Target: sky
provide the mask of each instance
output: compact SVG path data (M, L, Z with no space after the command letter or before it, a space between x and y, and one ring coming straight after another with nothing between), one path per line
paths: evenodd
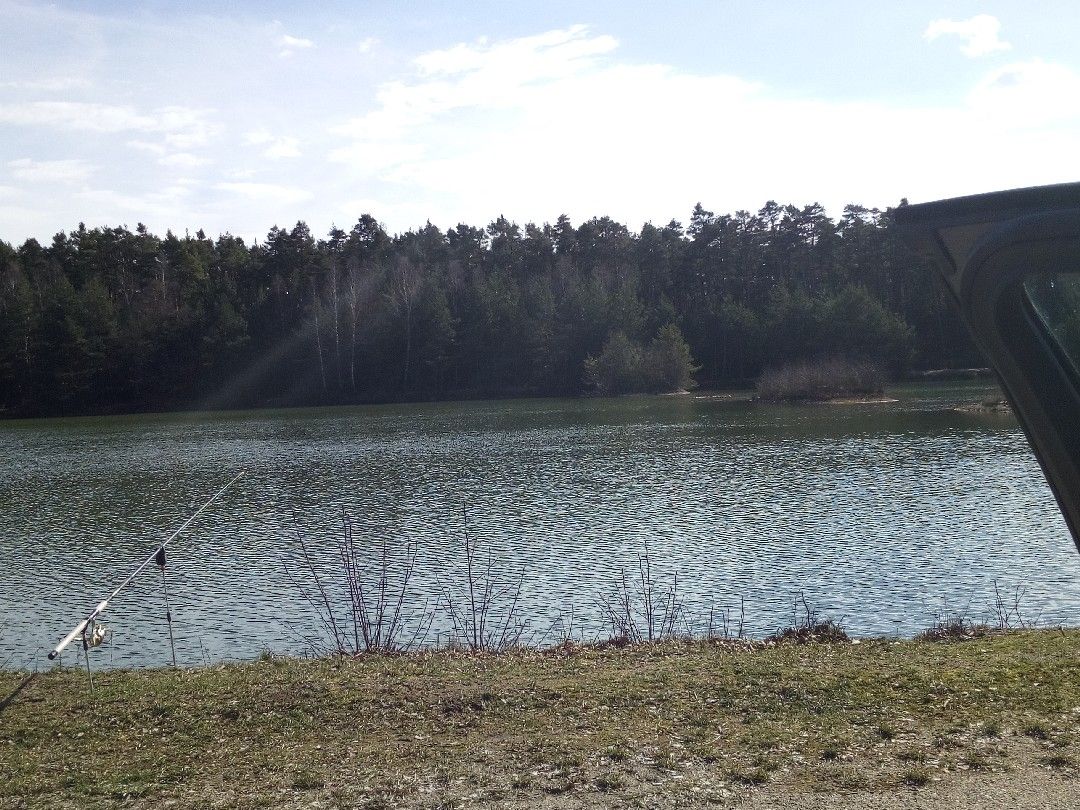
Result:
M485 225L501 215L520 223L609 216L630 226L686 220L696 202L717 213L759 209L767 200L803 205L818 202L835 218L849 202L876 208L1007 188L1080 180L1080 4L1073 2L878 2L717 0L697 3L611 2L290 2L36 2L0 0L0 239L15 244L78 227L146 224L153 231L231 233L252 240L303 219L318 236L370 213L393 233L421 226Z

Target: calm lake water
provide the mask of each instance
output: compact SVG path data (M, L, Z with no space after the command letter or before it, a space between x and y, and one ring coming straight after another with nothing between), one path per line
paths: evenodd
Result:
M959 384L897 388L895 405L769 407L705 397L647 397L610 400L535 400L0 422L0 667L46 666L46 651L156 545L241 468L247 473L170 548L169 579L179 660L186 665L254 657L263 651L303 653L324 638L314 612L285 570L309 585L297 537L304 537L324 578L333 579L343 509L353 520L357 545L370 550L388 538L395 563L409 541L419 551L407 606L415 616L443 591L460 592L465 513L483 563L502 584L521 580L519 614L530 621L528 637L554 642L573 618L573 633L589 640L604 632L598 602L612 593L622 571L634 574L646 543L659 590L669 587L675 573L687 623L701 631L710 612L745 605L746 631L757 637L790 622L795 595L857 634L912 635L943 612L988 619L997 583L1002 592L1026 589L1020 604L1024 618L1047 625L1080 621L1080 559L1026 441L1011 417L953 414L947 408L983 397L986 386ZM162 665L169 661L160 576L153 566L114 602L106 618L113 639L91 653L93 666ZM427 641L445 641L450 620L439 610Z

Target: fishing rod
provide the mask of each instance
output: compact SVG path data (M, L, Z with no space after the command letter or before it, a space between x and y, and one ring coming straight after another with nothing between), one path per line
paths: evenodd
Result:
M87 645L85 637L86 630L107 608L110 602L146 568L151 564L160 560L164 569L164 548L177 537L204 511L211 505L245 473L241 470L194 513L171 535L164 541L130 574L78 624L59 643L48 655L48 659L53 660L75 639L82 635L85 649ZM171 614L170 616L170 635L171 633Z

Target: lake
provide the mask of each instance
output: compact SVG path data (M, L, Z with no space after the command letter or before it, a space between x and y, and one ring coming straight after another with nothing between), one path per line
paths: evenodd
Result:
M1080 559L1027 442L1011 417L952 413L949 406L977 401L990 389L982 383L898 387L895 404L779 407L706 396L497 401L0 422L0 667L46 667L45 654L85 613L239 469L247 472L169 548L168 575L178 660L191 665L252 658L264 651L305 654L326 645L326 636L300 588L312 585L297 538L303 538L324 581L333 586L344 512L351 520L357 547L373 562L384 539L396 572L410 543L417 559L405 606L414 619L444 593L463 594L465 531L478 546L475 563L499 583L521 591L517 609L532 642L554 643L568 633L588 641L607 634L600 603L611 597L623 571L637 577L639 556L647 548L658 593L676 581L683 627L702 632L725 609L744 616L746 632L758 637L791 622L795 596L857 635L912 635L943 614L992 619L996 586L1011 606L1018 587L1022 618L1041 625L1076 624L1080 611ZM113 603L105 618L113 637L90 655L94 667L161 665L170 661L160 574L153 566ZM437 609L425 643L446 643L451 621ZM505 614L510 594L504 594L491 615ZM79 664L73 647L63 664Z

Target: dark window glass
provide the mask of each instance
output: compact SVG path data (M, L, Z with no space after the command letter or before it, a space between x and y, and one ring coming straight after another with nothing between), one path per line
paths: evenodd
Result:
M1074 374L1080 374L1080 273L1032 274L1023 283L1023 288L1038 317L1071 366Z

